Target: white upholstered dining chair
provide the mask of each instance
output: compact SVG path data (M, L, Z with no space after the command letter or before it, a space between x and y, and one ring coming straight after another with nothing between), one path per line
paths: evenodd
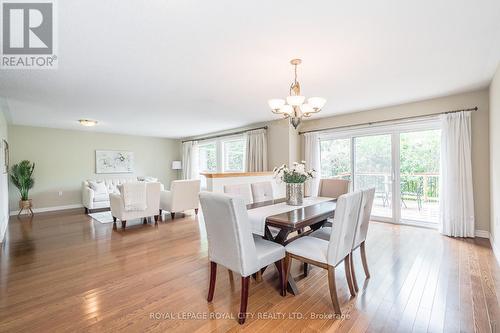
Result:
M375 194L375 188L370 188L362 191L362 197L360 210L357 225L355 237L349 259L350 259L351 272L354 288L356 292L359 290L353 263L353 257L352 253L358 248L360 248L360 254L365 275L368 279L370 277L366 255L365 243L367 236L370 218ZM310 236L320 238L324 240L329 240L332 229L331 227L323 227L310 234Z
M332 230L329 241L314 237L306 236L297 239L286 245L285 272L285 285L287 285L289 275L292 259L296 259L326 269L328 273L329 288L335 314L341 315L341 311L338 299L335 278L335 268L343 261L345 265L345 272L347 281L351 295L355 296L355 292L351 276L350 262L349 258L355 237L359 211L363 192L357 191L355 192L343 195L338 198Z
M245 184L224 185L224 193L232 195L237 195L243 197L245 204L250 204L253 202L250 184Z
M322 197L326 197L337 198L340 196L349 192L349 188L350 182L349 180L330 178L326 179L321 179L318 190L318 196Z
M267 201L275 199L274 198L272 183L268 181L263 182L252 183L251 188L253 200L253 202L260 202Z
M241 275L241 296L240 311L238 317L240 325L244 323L246 316L250 276L271 264L275 264L280 277L281 295L285 295L283 259L285 255L285 249L282 245L257 237L253 237L245 204L241 197L235 197L224 194L209 192L201 192L199 196L208 238L208 255L210 263L210 281L207 301L212 302L214 293L216 279L217 263Z

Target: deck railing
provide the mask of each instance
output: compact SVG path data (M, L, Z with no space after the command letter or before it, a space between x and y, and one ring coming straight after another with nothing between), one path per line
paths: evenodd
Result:
M401 192L403 199L411 200L422 199L425 201L439 201L439 174L435 173L408 173L400 175L401 185ZM391 193L391 175L388 173L379 173L373 172L369 173L359 172L356 175L356 184L358 188L375 187L377 192L382 193ZM352 180L352 176L351 173L344 173L342 174L338 174L336 177L344 179Z

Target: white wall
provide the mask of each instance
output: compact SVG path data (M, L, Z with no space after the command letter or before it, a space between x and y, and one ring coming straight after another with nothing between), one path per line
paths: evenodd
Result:
M489 126L490 142L490 177L491 181L490 196L490 207L491 217L490 226L491 242L500 263L500 64L490 86L490 122Z
M8 174L3 173L4 159L4 151L3 140L6 140L8 143L8 129L7 122L5 114L6 110L3 109L4 105L0 99L0 242L3 240L8 223L9 216L8 203Z
M23 126L9 126L9 134L11 157L11 165L25 159L35 162L35 186L30 192L35 209L44 208L81 205L81 184L83 180L93 178L103 178L141 176L151 176L156 177L169 188L171 179L177 179L177 173L171 169L171 161L180 159L179 141L170 139L101 133L90 131L82 131ZM95 150L124 150L134 152L135 162L135 174L95 175ZM10 185L10 210L15 212L18 208L19 194L18 189Z

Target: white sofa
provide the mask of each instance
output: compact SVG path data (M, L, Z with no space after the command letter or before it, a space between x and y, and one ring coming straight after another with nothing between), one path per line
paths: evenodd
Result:
M119 219L122 224L122 228L126 228L126 221L131 219L144 218L146 224L146 218L153 217L156 223L158 222L158 216L160 197L161 184L157 182L146 182L146 205L145 209L137 210L126 210L123 195L119 193L115 193L109 194L110 200L110 206L114 224L112 228L116 229L116 220Z
M85 213L93 212L91 210L110 208L110 203L109 194L120 194L117 186L127 182L136 181L156 181L156 179L147 177L128 177L126 178L119 178L97 179L92 179L86 180L82 182L82 203L85 208ZM92 189L90 182L104 183L106 188L106 192L102 192L98 193ZM164 188L162 184L159 185L162 191Z
M161 191L160 196L160 215L162 214L162 210L169 211L173 220L176 212L182 212L186 210L194 209L196 214L198 213L199 202L198 195L200 191L200 180L176 180L171 182L171 187L170 191Z

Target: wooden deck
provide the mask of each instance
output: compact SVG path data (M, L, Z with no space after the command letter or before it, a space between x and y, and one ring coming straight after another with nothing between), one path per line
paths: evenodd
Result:
M303 278L297 265L291 268L301 294L297 296L288 295L284 298L279 295L277 274L274 269L267 269L261 282L251 281L247 322L240 327L234 318L238 312L240 285L236 275L233 284L224 269L220 267L213 304L206 303L208 281L207 241L202 221L191 216L160 222L159 226L142 225L140 221L131 221L130 228L113 232L111 224L100 224L78 210L40 214L31 219L11 219L6 240L2 247L0 261L0 332L115 332L119 331L202 332L247 331L251 332L320 331L361 332L491 332L500 318L500 270L487 239L454 239L442 236L433 230L371 222L367 244L367 254L372 277L365 281L358 253L354 254L360 292L355 298L350 298L341 266L337 275L340 303L345 317L331 320L332 306L324 270L313 267L307 278Z

